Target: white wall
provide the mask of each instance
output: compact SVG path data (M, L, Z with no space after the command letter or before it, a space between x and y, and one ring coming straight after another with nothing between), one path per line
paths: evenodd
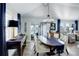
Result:
M75 20L61 20L61 25L63 28L60 28L61 30L60 30L61 32L67 32L66 28L67 29L67 23L69 28L71 28L72 27L72 24L75 24ZM68 33L71 33L72 31L69 30L69 32ZM75 25L74 25L75 26Z
M27 34L27 42L30 42L31 38L31 23L28 18L22 17L21 18L21 33L22 33ZM26 31L27 29L26 33L25 32L24 30L25 28L24 24L26 23Z

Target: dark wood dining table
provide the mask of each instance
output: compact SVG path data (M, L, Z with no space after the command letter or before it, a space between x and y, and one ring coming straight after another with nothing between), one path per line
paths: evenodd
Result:
M60 55L63 51L64 53L64 42L59 39L54 37L50 38L42 37L44 36L39 36L41 42L45 45L49 47L50 49L49 55L51 55L55 54L54 51L56 50L58 55Z

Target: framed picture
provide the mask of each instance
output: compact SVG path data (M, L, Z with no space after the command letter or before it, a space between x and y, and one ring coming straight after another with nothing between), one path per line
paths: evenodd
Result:
M55 23L51 23L50 28L50 30L56 30L56 24Z

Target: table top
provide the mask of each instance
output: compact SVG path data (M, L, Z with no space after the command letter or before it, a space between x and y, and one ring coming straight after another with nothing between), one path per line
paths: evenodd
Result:
M16 37L16 38L8 40L7 42L21 42L23 37L24 37L24 35L20 36L22 35Z
M54 46L60 46L64 45L64 42L59 39L52 37L54 38L48 38L48 39L42 36L39 36L41 42L47 45Z
M23 39L23 37L26 35L19 35L21 36L17 36L15 39L11 39L6 42L7 46L7 49L17 48L15 47L20 46L21 43Z

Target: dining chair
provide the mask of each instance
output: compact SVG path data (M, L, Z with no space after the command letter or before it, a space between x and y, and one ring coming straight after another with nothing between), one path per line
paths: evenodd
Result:
M58 39L59 37L59 33L54 33L54 37Z
M68 34L68 43L75 43L75 34L71 33L72 34Z
M39 39L43 39L39 37L37 39L36 35L34 39L35 41L34 47L35 49L34 50L36 55L39 56L40 53L45 53L50 51L51 50L47 47L49 46L47 46L42 43L41 43Z
M64 42L64 52L68 53L66 54L69 55L69 53L67 49L68 45L68 36L66 35L61 35L60 39Z

